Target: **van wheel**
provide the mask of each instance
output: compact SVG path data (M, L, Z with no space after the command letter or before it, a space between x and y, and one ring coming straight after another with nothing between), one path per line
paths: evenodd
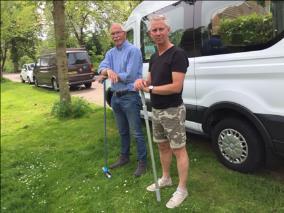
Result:
M257 169L261 165L264 155L264 148L262 142L255 129L250 126L245 120L241 120L236 118L228 118L223 120L222 120L217 124L213 130L212 135L213 145L218 158L222 164L231 169L241 172L251 172Z
M31 81L29 77L27 77L27 80L30 85L31 83Z
M53 90L58 91L59 89L58 85L55 79L52 79L52 86Z
M70 85L69 88L71 90L76 90L78 87L78 85Z
M92 84L92 82L87 82L89 83L84 83L85 87L87 88L91 88Z

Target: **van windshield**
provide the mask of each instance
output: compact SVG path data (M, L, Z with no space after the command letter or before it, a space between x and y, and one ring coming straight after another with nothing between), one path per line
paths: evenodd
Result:
M69 52L71 53L67 53L68 63L68 65L70 65L83 64L90 63L90 62L87 52Z

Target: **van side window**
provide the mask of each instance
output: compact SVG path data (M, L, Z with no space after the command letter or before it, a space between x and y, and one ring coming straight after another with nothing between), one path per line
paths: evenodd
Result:
M200 47L200 55L212 55L232 53L251 51L264 49L278 42L283 36L284 26L283 17L280 17L281 9L283 12L284 5L284 1L234 1L227 1L226 3L222 2L222 3L215 2L214 8L208 4L203 4L201 10L201 34L199 40L201 44Z
M194 6L192 3L181 1L174 4L161 9L150 14L142 18L141 27L140 32L141 30L141 49L144 61L149 60L151 55L155 52L155 47L148 35L147 30L148 32L149 18L153 15L158 14L162 14L166 16L169 24L171 28L170 37L171 42L176 46L183 48L187 52L188 56L193 56L194 54L193 20L193 12Z
M141 49L143 60L144 62L148 62L150 59L151 55L155 53L156 49L155 45L152 41L148 34L148 31L146 23L148 21L142 22L141 23ZM147 18L143 18L143 20L147 20Z
M68 65L72 65L76 64L76 60L75 55L71 53L67 53L67 55Z
M127 31L127 40L131 43L133 44L134 42L134 32L132 28L131 30Z

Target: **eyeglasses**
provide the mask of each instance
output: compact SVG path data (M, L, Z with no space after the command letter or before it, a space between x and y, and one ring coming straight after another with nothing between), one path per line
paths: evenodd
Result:
M119 31L115 32L113 32L112 31L111 36L121 35L120 34L124 32L125 31Z

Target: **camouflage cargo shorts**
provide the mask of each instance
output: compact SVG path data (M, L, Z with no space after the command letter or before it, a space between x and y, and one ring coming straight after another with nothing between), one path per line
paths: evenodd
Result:
M186 110L184 104L183 104L178 107L172 107L165 109L156 109L152 108L152 120L153 134L153 138L154 142L158 143L170 141L170 147L174 149L180 148L186 145L186 140L185 122L186 114Z

